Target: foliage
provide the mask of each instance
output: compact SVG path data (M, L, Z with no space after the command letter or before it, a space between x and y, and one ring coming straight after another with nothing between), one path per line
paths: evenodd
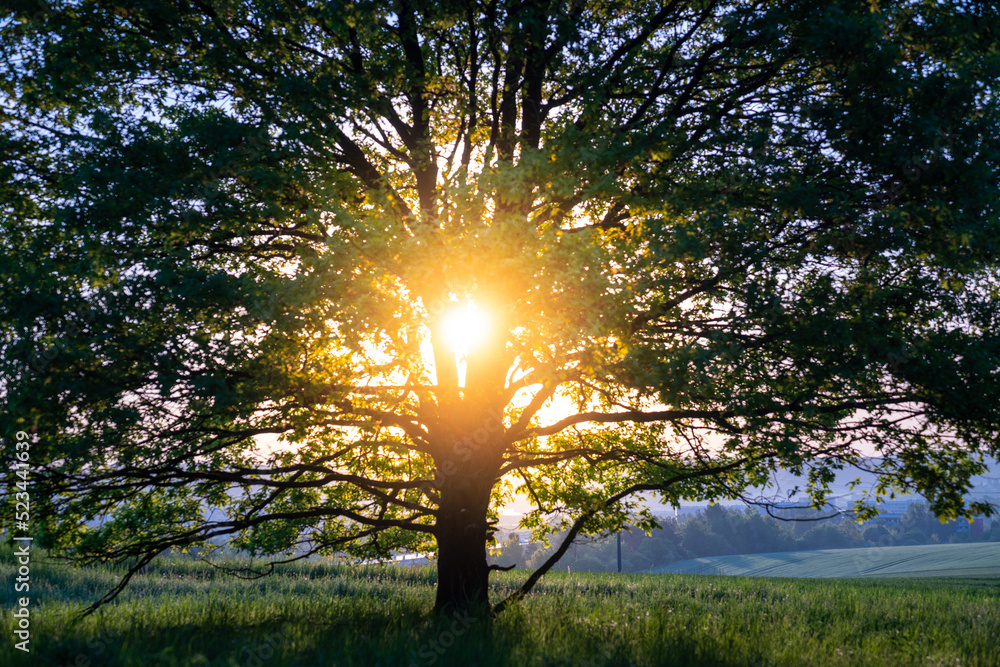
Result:
M813 528L804 534L803 538L803 542L809 544L810 548L817 549L839 549L848 548L854 546L847 535L837 527L829 524L822 524Z
M882 525L872 525L863 531L862 536L866 543L882 546L888 546L891 540L891 533L888 528Z
M835 469L871 465L882 480L876 494L918 490L940 517L990 509L966 504L962 495L1000 441L1000 275L997 7L988 2L665 2L299 2L158 0L122 5L96 0L7 1L0 19L0 379L6 402L1 436L32 432L35 536L67 557L144 565L158 553L228 535L252 553L290 559L318 552L369 558L404 548L439 552L438 608L487 602L487 552L499 508L519 490L537 506L525 523L537 533L608 534L639 509L644 491L662 500L736 498L780 467L808 473L810 495L822 505ZM492 322L478 345L456 350L446 340L451 316L474 306Z

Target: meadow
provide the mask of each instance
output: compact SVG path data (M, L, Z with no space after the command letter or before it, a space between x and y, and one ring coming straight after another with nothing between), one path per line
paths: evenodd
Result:
M432 568L359 567L317 562L298 563L256 582L236 579L200 562L171 557L153 563L120 598L91 617L79 618L79 612L114 583L116 573L106 568L76 568L39 560L32 564L31 655L13 650L13 619L9 611L2 616L6 646L0 651L0 664L66 667L165 665L401 667L441 665L485 666L770 665L1000 665L1000 578L987 576L920 579L788 579L662 574L552 573L544 578L534 594L493 621L475 615L436 619L430 615L435 574ZM7 611L15 605L13 560L7 548L0 559L5 586L0 596ZM495 574L497 597L524 580L525 572Z
M1000 578L1000 543L986 543L926 545L804 551L705 557L681 561L653 570L657 572L681 574L722 574L736 576L829 578L971 576Z

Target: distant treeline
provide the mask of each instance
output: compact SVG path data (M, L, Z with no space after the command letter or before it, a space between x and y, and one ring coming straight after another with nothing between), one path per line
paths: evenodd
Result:
M622 570L628 572L641 572L693 557L808 550L984 541L1000 541L1000 525L974 539L965 520L942 523L930 513L926 503L913 503L898 523L870 523L861 527L847 516L816 520L821 514L809 509L781 510L783 519L795 515L796 520L781 520L763 515L753 508L730 508L714 505L685 520L663 519L659 521L661 528L648 536L634 528L622 532ZM578 540L559 561L557 568L591 572L617 571L617 539L612 535L604 538ZM503 535L490 561L499 565L533 569L546 560L561 542L562 535L554 536L549 547L536 543L520 546L516 534Z

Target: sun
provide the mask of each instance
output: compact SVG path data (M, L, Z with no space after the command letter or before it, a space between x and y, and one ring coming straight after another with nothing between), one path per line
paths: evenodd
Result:
M474 304L470 303L462 305L457 304L444 315L441 324L441 331L452 352L458 355L465 355L479 347L486 339L490 331L491 324L489 316Z

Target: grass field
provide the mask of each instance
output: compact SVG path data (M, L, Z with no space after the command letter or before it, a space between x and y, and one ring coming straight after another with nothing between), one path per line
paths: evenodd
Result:
M744 555L707 557L681 561L659 569L658 572L688 574L722 574L735 576L833 578L856 577L900 577L961 576L1000 577L1000 543L979 543L888 547L790 552Z
M929 579L808 580L680 575L550 574L534 594L490 624L486 618L464 617L435 620L428 615L433 599L434 570L371 566L359 568L305 562L259 581L234 580L201 563L172 559L155 563L119 600L93 616L80 620L75 614L112 584L115 575L107 570L70 568L37 560L32 564L31 656L13 650L14 562L8 550L0 552L0 573L7 584L0 593L5 644L0 651L0 664L65 667L182 665L370 667L460 665L464 667L510 666L747 665L1000 665L1000 578L978 577ZM523 580L524 573L511 572L495 577L497 597Z

